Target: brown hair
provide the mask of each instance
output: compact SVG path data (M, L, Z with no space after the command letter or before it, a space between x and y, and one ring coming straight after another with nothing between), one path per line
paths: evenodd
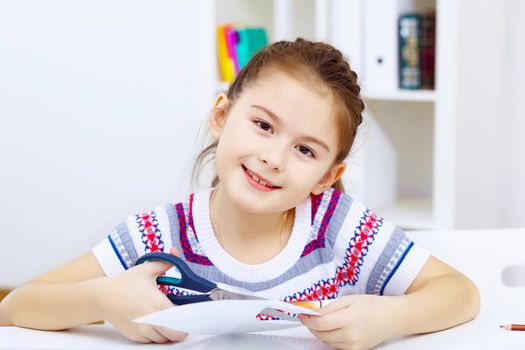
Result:
M309 76L316 83L321 83L319 88L328 88L334 98L334 105L338 128L338 151L333 164L337 164L343 162L349 154L357 132L357 127L361 124L364 104L360 96L360 88L357 82L357 74L352 70L340 51L326 43L309 41L298 37L295 41L280 41L272 44L258 52L238 74L226 93L230 103L221 111L227 115L232 106L239 97L245 87L256 80L263 69L278 69L302 80ZM204 165L213 158L219 141L215 141L202 150L197 157L193 170L192 179L199 173ZM344 193L344 187L340 179L331 186ZM215 173L211 186L215 187L220 181ZM206 161L209 156L213 157Z

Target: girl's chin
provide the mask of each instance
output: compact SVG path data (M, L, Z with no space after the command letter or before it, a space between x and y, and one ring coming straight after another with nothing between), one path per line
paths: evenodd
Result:
M269 213L274 205L269 205L264 199L264 198L249 189L233 189L229 193L231 201L235 207L244 212L253 214L260 213Z

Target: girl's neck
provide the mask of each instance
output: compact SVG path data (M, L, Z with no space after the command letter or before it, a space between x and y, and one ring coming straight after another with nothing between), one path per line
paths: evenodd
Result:
M259 263L270 259L279 253L286 244L290 235L294 220L294 210L291 210L287 213L279 212L266 214L250 213L241 210L232 203L227 194L223 191L220 186L212 193L210 201L210 212L212 219L212 224L217 238L222 247L231 255L239 260L249 263ZM254 256L253 251L249 253L249 247L255 248L259 256Z

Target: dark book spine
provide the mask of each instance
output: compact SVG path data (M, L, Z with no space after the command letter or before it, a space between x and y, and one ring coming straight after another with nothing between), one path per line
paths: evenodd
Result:
M434 89L435 85L434 81L435 73L435 26L436 22L435 11L422 14L421 19L421 89Z
M421 79L421 70L420 49L421 17L417 14L406 14L399 17L398 31L399 35L399 87L402 89L420 89L422 84Z

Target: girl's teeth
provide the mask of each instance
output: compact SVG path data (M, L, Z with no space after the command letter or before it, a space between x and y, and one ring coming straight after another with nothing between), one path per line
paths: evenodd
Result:
M268 187L275 187L273 186L272 186L259 179L259 178L249 171L248 172L252 178L253 179L260 184L265 186Z

